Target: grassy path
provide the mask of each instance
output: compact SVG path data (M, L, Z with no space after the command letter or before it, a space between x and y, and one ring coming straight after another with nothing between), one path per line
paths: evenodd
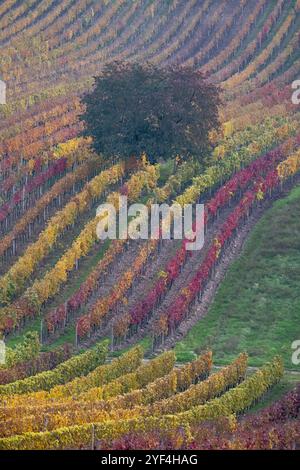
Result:
M274 203L273 207L265 213L255 227L245 246L243 253L238 260L233 263L218 291L207 315L194 326L183 340L178 342L175 347L176 354L179 361L191 360L202 349L209 348L213 350L215 361L219 364L228 364L240 351L247 351L250 357L250 366L260 366L276 354L282 355L287 369L300 370L300 366L292 364L291 357L293 352L291 345L294 340L300 340L300 187L296 186L288 196Z

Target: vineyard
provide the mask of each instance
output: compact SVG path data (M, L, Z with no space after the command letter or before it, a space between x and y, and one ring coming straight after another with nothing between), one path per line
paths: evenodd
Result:
M26 0L4 0L0 5L0 80L6 84L5 104L0 104L0 340L5 346L5 362L0 364L0 450L109 449L300 449L300 360L292 360L294 342L300 343L299 301L300 105L294 104L292 83L300 78L300 0L134 0ZM220 94L219 129L209 132L209 155L202 161L182 155L152 161L145 151L136 162L113 155L108 159L93 146L93 138L84 134L84 97L93 87L94 77L116 61L128 64L150 64L162 68L181 66L200 71L208 84L217 86ZM201 250L189 251L189 239L98 239L97 230L101 217L96 211L99 204L111 204L119 215L119 197L126 195L129 204L204 204L204 244ZM135 228L138 220L131 218L128 231ZM168 222L167 216L161 220L160 233Z

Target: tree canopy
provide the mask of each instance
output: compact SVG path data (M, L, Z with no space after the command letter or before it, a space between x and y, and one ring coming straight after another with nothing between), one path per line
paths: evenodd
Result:
M165 158L174 157L180 154L184 159L192 156L201 160L207 153L210 146L209 141L209 132L219 127L218 114L218 107L220 103L219 92L216 86L208 83L200 72L193 69L176 66L160 68L148 63L142 65L116 62L105 66L99 76L95 77L95 85L92 91L83 97L85 111L81 118L85 123L84 135L93 137L95 150L108 158L113 156L125 159L133 156L138 157L145 152L151 162L155 162L159 157Z

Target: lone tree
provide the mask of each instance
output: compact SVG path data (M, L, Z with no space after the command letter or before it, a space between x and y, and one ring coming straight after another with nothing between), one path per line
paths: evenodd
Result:
M206 156L210 147L208 135L211 130L219 128L218 109L220 102L218 89L214 85L207 83L201 73L190 68L184 68L176 66L165 68L160 68L148 63L144 65L123 63L115 63L105 66L100 75L95 78L95 85L92 92L84 96L85 111L81 118L85 123L84 135L93 137L95 150L108 158L115 156L122 158L139 157L144 151L151 162L156 162L159 157L165 158L174 157L179 154L184 158L188 158L192 156L201 160Z

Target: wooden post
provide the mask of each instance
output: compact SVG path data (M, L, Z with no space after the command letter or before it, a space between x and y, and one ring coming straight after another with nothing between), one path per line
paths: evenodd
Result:
M67 300L64 304L64 310L65 314L64 323L64 328L66 327L67 317Z
M25 208L25 186L23 186L22 197L22 209L24 212Z
M75 332L75 346L77 350L78 347L78 323L76 323Z
M40 343L43 344L43 319L41 319L40 332Z
M95 428L93 423L92 426L92 437L91 446L91 450L95 450Z
M112 324L111 333L111 350L113 353L114 349L114 331L113 326Z

